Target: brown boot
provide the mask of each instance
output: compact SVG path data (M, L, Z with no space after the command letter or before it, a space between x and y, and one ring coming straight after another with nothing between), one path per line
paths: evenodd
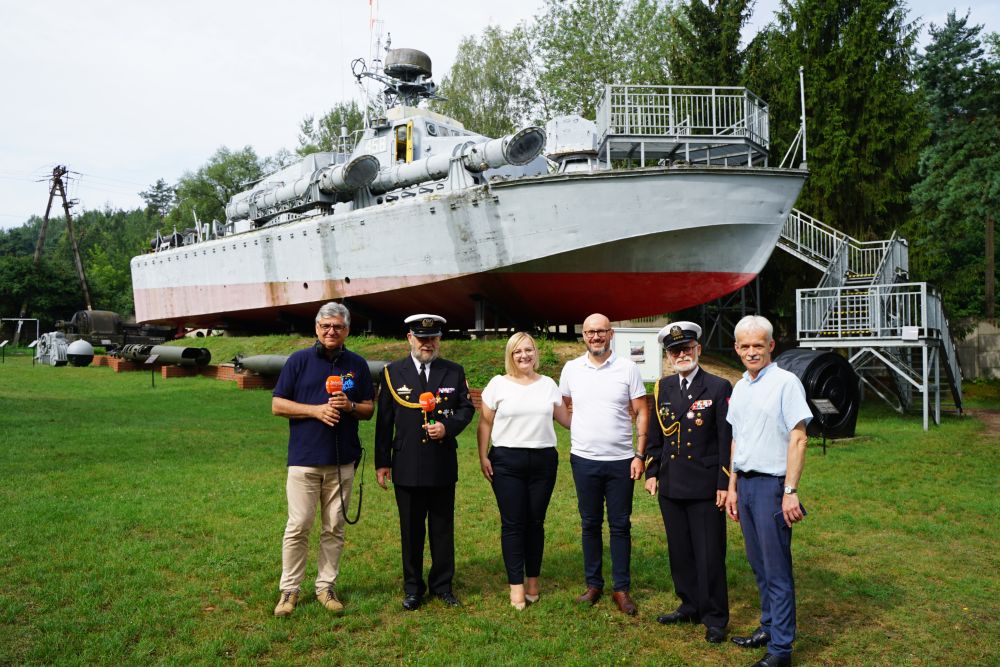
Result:
M627 591L617 591L612 594L613 600L621 612L630 616L635 616L637 613L637 607Z
M274 616L281 617L286 617L291 615L297 605L299 594L297 591L282 591L281 596L277 605L274 610Z
M577 603L593 605L599 600L603 593L603 589L592 587L588 587L584 593L576 598Z
M317 598L322 605L328 610L335 613L341 613L344 609L344 605L337 597L334 587L331 586L317 593Z

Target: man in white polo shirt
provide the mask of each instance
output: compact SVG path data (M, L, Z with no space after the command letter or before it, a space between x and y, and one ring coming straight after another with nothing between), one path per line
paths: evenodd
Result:
M577 493L582 529L582 545L587 589L576 601L593 606L602 595L604 586L602 563L603 542L602 537L604 508L606 503L609 528L614 600L619 610L628 615L635 615L638 609L629 594L631 545L630 526L634 482L643 476L646 433L639 432L634 450L631 408L640 431L648 425L646 395L638 367L631 360L617 357L610 348L614 333L606 316L594 313L583 322L583 335L588 353L565 364L560 380L560 389L568 405L572 407L570 461Z

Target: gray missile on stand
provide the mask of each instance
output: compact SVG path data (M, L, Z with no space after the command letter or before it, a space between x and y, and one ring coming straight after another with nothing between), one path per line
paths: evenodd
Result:
M129 344L124 346L117 351L116 356L123 359L140 363L144 363L150 356L156 355L156 361L161 364L184 366L205 366L211 362L211 352L206 348L183 347L158 345Z

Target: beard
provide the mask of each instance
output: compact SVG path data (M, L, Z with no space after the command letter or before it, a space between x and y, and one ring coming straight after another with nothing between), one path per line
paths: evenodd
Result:
M419 348L413 352L413 356L417 359L422 363L430 363L434 361L438 356L438 350L430 351L426 351Z
M596 357L602 357L609 351L609 346L606 342L604 345L600 347L593 345L588 346L589 353Z
M697 365L699 360L697 355L693 355L690 359L681 361L672 361L671 364L673 368L676 372L688 372L694 369Z

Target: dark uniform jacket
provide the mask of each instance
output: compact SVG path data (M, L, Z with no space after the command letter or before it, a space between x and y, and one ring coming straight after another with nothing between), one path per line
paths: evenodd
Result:
M731 428L727 421L728 403L732 388L729 382L700 368L682 397L679 376L670 376L659 379L655 406L649 413L646 478L658 477L660 496L677 499L699 499L714 498L716 491L728 489L728 474L722 469L730 466Z
M375 437L375 468L391 467L393 483L404 486L440 486L457 483L457 437L471 421L474 411L463 368L456 363L439 358L432 362L426 391L434 393L438 400L436 410L427 417L445 425L445 437L441 440L428 439L423 428L424 414L419 407L404 407L397 399L416 405L423 390L418 373L411 357L406 357L388 364L388 382L383 375L378 404Z

